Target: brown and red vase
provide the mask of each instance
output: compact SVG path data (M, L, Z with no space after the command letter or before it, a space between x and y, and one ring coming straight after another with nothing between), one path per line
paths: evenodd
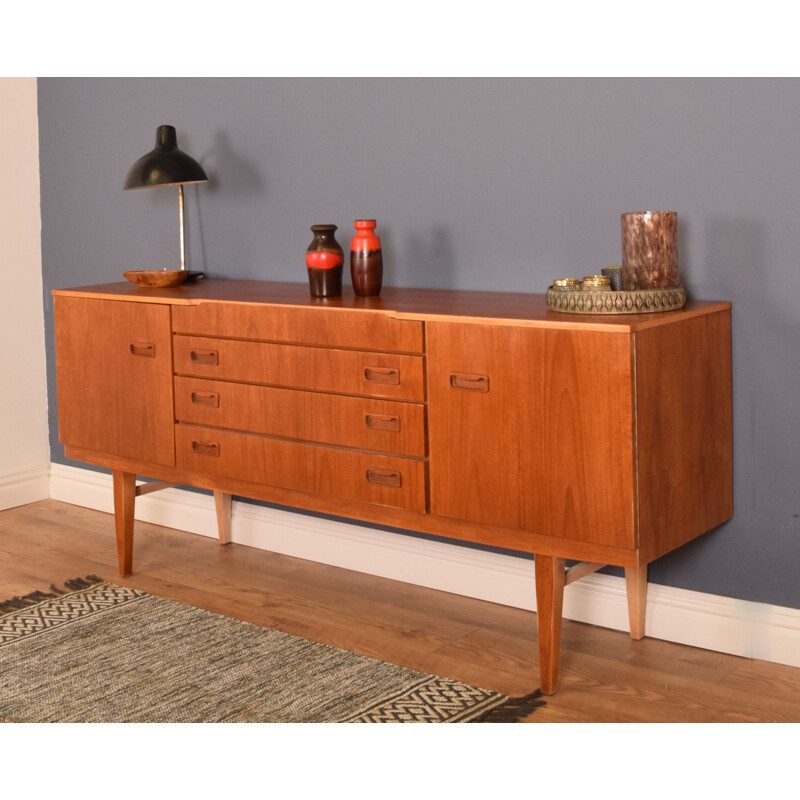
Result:
M380 238L375 234L376 220L355 220L354 225L356 233L351 242L350 262L352 286L356 295L361 296L379 296L382 287L383 271L382 252Z
M309 279L310 294L314 297L337 297L342 295L342 280L344 253L334 236L337 226L330 224L310 226L314 237L306 252L306 263Z

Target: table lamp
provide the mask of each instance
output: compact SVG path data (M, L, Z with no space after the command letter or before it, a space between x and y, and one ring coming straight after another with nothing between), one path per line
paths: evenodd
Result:
M180 272L185 274L176 276L175 283L188 279L199 279L203 277L203 272L187 272L186 267L183 184L206 182L208 177L200 164L177 147L176 128L170 125L162 125L157 128L155 148L137 160L130 169L125 180L124 189L133 189L164 186L177 186L179 203ZM144 273L177 272L165 270L157 271L143 271ZM143 283L144 278L133 282ZM129 276L134 273L125 273L132 280ZM168 285L162 281L161 285Z

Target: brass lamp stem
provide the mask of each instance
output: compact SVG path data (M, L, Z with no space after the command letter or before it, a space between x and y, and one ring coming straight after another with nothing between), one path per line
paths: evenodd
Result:
M185 259L185 239L184 216L184 195L183 184L178 184L179 198L179 225L180 247L180 270L186 270Z

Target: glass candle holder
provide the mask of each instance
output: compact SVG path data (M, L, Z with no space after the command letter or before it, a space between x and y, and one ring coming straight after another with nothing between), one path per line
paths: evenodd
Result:
M607 291L612 291L610 278L602 275L594 275L590 276L585 276L582 281L581 288L585 291L596 292Z
M580 279L572 278L555 279L553 283L553 288L558 291L578 291L581 287L581 283Z
M621 214L622 244L622 277L623 289L627 291L639 290L676 288L681 285L678 269L677 238L677 213L670 211L647 211Z

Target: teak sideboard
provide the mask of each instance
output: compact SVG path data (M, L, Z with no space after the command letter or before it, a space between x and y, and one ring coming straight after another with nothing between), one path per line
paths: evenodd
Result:
M558 314L547 310L543 295L388 288L377 298L312 299L305 284L206 279L171 289L143 289L120 283L54 291L60 439L68 457L110 468L113 478L119 573L132 572L134 501L137 495L175 483L214 490L221 542L231 541L231 495L417 532L534 554L541 689L547 695L557 690L563 586L606 564L625 568L631 635L643 637L648 563L728 520L732 514L732 435L730 303L689 301L681 311L615 316ZM137 474L155 481L136 486Z

